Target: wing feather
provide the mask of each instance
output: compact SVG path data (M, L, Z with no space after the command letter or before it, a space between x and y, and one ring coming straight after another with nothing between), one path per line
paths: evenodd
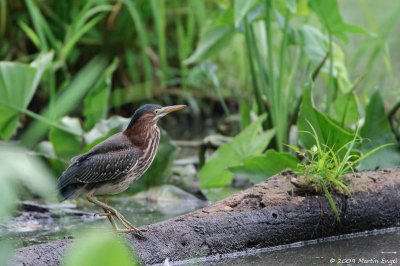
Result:
M136 147L132 146L129 140L122 133L117 133L105 141L97 145L87 153L79 156L74 157L71 161L72 163L63 173L60 177L57 184L58 188L61 189L71 184L79 183L84 184L101 182L120 178L126 175L132 167L134 167L138 159L139 151Z
M127 149L105 154L91 155L78 163L76 162L71 165L62 175L59 180L58 185L59 189L60 189L70 184L78 182L87 184L107 181L121 178L127 174L137 162L137 152L133 149Z

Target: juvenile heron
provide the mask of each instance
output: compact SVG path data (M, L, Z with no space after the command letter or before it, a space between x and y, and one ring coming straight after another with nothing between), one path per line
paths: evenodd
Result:
M57 185L63 200L77 197L86 193L87 200L92 203L101 207L105 212L99 215L107 216L114 229L118 231L139 231L118 211L107 204L107 196L117 194L126 190L133 182L141 177L151 164L154 158L158 147L160 137L160 133L157 123L160 118L172 112L183 109L186 105L178 105L163 107L159 105L149 104L145 104L135 111L127 128L122 132L115 134L94 147L88 152L84 154L73 158L70 165L59 178ZM121 222L125 229L118 228L115 218ZM99 194L105 196L103 201L96 199Z

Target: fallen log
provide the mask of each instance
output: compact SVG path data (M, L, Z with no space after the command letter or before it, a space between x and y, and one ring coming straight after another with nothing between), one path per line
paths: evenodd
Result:
M160 223L144 226L147 231L143 232L144 237L138 237L133 234L125 234L127 238L144 264L162 263L167 257L172 261L182 260L196 257L230 253L251 249L268 247L319 238L395 226L400 226L400 169L388 169L351 175L347 177L353 190L351 197L334 196L341 218L340 222L336 221L328 203L324 196L301 196L294 193L290 180L294 176L289 172L285 172L255 186L207 207ZM19 249L15 251L14 261L16 265L58 265L62 259L65 250L73 240L64 239L52 242Z

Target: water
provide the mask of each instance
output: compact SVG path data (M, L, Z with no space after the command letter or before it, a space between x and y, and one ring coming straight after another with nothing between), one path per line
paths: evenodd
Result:
M85 211L79 215L68 214L71 210L71 204L65 204L57 205L51 209L53 213L51 217L47 214L35 213L26 213L5 223L0 223L0 239L12 240L15 248L48 242L54 240L71 237L74 237L81 232L87 229L99 228L99 230L104 230L105 225L111 229L108 219L104 217L100 217L95 213L102 211L98 208L83 201L78 209ZM184 200L161 201L153 203L143 200L119 197L112 200L108 203L118 210L134 225L139 227L143 225L150 224L169 219L205 206L207 202L194 199Z
M387 229L359 233L302 242L270 248L254 250L220 256L216 256L177 263L174 265L184 265L233 266L246 265L250 266L263 265L400 265L400 228L391 228Z

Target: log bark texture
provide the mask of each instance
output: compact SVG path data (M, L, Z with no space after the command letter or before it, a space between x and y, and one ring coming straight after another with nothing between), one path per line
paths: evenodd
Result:
M197 257L231 253L250 249L268 247L324 237L396 226L400 226L400 169L390 169L362 173L347 176L353 190L351 197L333 196L339 207L341 221L337 222L324 196L300 196L293 192L293 185L289 182L293 175L288 172L275 176L264 182L205 208L162 222L145 226L144 238L140 238L132 234L126 234L126 237L137 252L145 265L161 263L167 258L173 261L182 260ZM16 250L14 258L15 265L59 265L65 250L73 240L65 239L44 244L36 245Z

